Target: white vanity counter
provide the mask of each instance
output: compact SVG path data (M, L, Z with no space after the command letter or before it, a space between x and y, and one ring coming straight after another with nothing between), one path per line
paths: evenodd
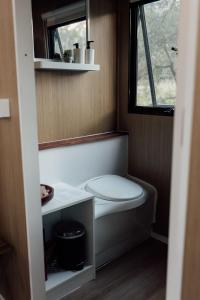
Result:
M60 210L69 207L73 206L93 198L93 195L82 190L65 183L60 182L51 186L54 188L54 198L42 206L42 214L43 216Z
M53 229L56 223L63 221L74 220L83 224L87 233L87 241L86 245L87 249L87 260L84 268L79 271L68 271L64 270L54 273L48 273L48 278L45 284L46 292L46 299L49 300L61 299L75 289L87 282L95 278L95 262L94 239L94 209L93 196L90 194L80 189L76 188L64 183L58 183L53 185L54 189L54 198L44 205L42 209L43 226L45 233L45 238L47 241L53 239Z

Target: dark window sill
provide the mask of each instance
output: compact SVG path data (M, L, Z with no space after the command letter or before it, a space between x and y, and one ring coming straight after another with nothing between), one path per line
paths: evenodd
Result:
M128 112L131 113L139 114L152 115L169 116L174 116L174 107L146 107L136 106L134 107L129 107L129 108Z

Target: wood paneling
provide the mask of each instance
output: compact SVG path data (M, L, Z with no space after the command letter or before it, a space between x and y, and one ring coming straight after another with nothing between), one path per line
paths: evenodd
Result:
M0 256L3 256L11 251L11 246L9 245L4 241L0 239Z
M10 258L11 253L11 249L10 245L9 245L4 241L0 240L0 294L3 295L9 295L8 287L7 282L8 280L7 275L5 271L7 269L7 265L8 261Z
M200 87L199 83L200 77L200 50L199 43L197 43L198 47L198 61L196 77L196 86L194 106L193 127L191 149L190 169L189 180L188 205L187 213L186 236L185 249L184 268L183 272L182 295L182 300L195 299L200 299L200 286L199 282L200 274L200 239L199 235L200 229L200 194L199 190L200 184L200 136L199 132L200 126ZM199 33L198 41L200 41L200 31Z
M10 256L6 265L3 270L5 277L7 276L7 283L9 295L6 295L6 299L26 300L30 299L29 273L28 262L27 240L26 235L26 226L24 200L23 181L21 155L20 140L19 117L17 91L17 85L15 61L15 51L12 12L12 0L0 1L0 62L1 67L0 72L0 98L9 98L10 102L12 119L0 119L0 170L0 236L6 241L10 243L13 247L13 252Z
M89 143L99 141L101 141L117 137L129 134L126 132L119 132L112 131L114 132L109 132L91 135L73 138L62 140L55 141L51 142L43 143L39 144L39 150L42 150L56 148L66 146L76 145L85 143Z
M156 187L158 191L157 214L157 219L155 227L155 232L162 234L167 235L168 231L169 207L170 201L170 190L171 168L172 137L172 118L163 117L156 117L139 115L130 117L129 122L129 173L150 183Z
M168 231L169 210L170 194L171 161L172 155L173 117L128 114L128 70L129 24L129 9L128 0L126 1L119 1L119 37L118 42L119 52L119 79L119 91L118 104L119 108L118 121L118 128L121 130L127 130L129 133L129 173L134 176L141 178L152 184L157 188L158 192L157 221L155 226L155 230L157 233L167 235Z
M104 0L100 1L96 0L91 0L91 37L95 42L96 55L94 60L101 65L101 71L97 72L88 72L84 73L72 72L36 72L36 84L37 96L38 114L39 142L46 142L109 131L116 129L116 48L116 1L112 0L110 1Z

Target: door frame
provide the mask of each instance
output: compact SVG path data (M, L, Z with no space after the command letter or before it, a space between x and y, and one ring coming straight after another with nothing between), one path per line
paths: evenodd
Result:
M196 66L198 58L198 47L199 39L198 35L200 18L200 5L199 0L182 0L180 21L179 26L179 40L178 45L179 53L178 57L177 92L177 99L175 116L174 133L172 172L171 188L169 244L167 282L166 300L182 300L182 288L184 261L186 218L187 218L188 196L191 146L192 140L193 119L194 111Z
M181 16L180 21L179 55L178 60L178 91L175 118L173 156L171 198L169 246L167 281L167 300L181 300L185 239L186 215L187 209L189 178L190 156L193 118L193 110L197 56L198 34L198 28L200 17L200 5L199 0L182 0ZM33 54L33 42L31 20L31 0L12 0L13 6L14 29L15 33L15 50L17 66L21 135L22 156L24 177L24 183L26 207L29 256L29 264L31 287L31 300L45 299L43 257L41 213L41 209L36 200L39 196L39 175L37 145L37 126L36 105Z
M41 210L40 189L39 160L38 151L37 116L35 82L34 57L33 48L32 17L31 0L11 0L12 4L13 24L14 30L15 48L13 52L16 60L17 85L18 93L19 117L20 124L21 152L23 176L24 190L27 232L28 254L29 267L30 289L31 300L46 300L45 285L44 261L42 218Z

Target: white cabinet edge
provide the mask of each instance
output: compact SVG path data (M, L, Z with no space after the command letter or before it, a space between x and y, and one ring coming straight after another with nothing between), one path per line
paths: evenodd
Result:
M60 182L60 183L55 184L53 185L54 189L54 198L42 206L42 216L70 207L90 200L93 200L93 195L87 192L82 190L79 188L74 187L68 184Z
M84 64L70 63L58 62L46 59L35 59L34 62L34 66L36 70L51 70L76 71L100 71L100 65L96 64L93 65L89 64Z

